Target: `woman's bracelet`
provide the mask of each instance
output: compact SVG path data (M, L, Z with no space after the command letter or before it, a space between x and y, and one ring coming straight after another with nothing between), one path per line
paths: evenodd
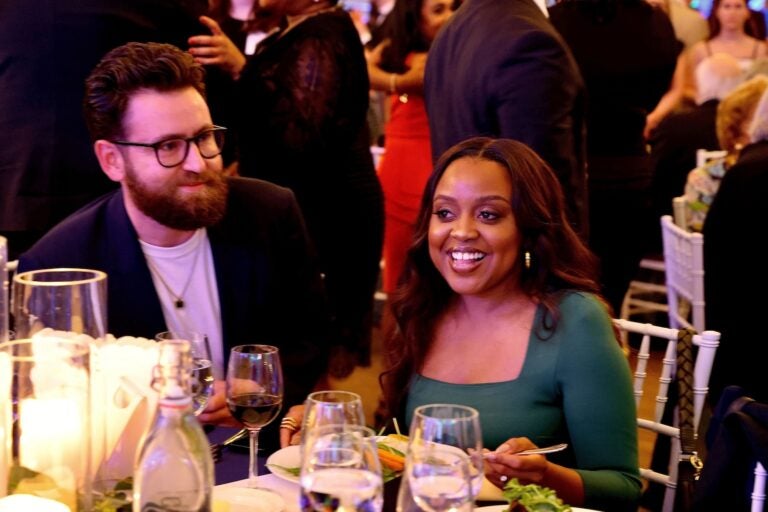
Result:
M389 92L392 94L397 94L396 81L396 77L397 77L396 73L391 73L389 77Z

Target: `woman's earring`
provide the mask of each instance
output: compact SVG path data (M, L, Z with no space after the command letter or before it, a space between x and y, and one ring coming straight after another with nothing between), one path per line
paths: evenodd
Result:
M529 251L525 251L524 254L524 265L526 270L530 270L531 266L531 254Z

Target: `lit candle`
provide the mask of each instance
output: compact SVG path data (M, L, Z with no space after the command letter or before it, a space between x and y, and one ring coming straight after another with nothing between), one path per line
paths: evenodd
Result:
M84 416L82 405L75 400L63 398L46 398L20 400L19 413L20 436L19 443L19 458L21 466L39 472L48 474L55 479L58 487L67 490L75 490L78 481L86 477L87 462L82 454L88 442L83 424Z
M63 504L56 501L31 495L21 494L4 497L0 499L0 512L17 512L21 511L28 512L70 512L70 508Z

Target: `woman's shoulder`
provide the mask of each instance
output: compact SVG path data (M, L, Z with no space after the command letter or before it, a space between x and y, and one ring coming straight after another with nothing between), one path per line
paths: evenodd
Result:
M605 304L598 296L593 293L575 290L564 290L558 300L558 306L562 316L583 313L600 313L607 316L607 312Z
M557 327L560 336L590 335L600 332L612 331L611 320L607 304L596 295L588 292L570 290L562 293L558 303L558 311L559 315Z

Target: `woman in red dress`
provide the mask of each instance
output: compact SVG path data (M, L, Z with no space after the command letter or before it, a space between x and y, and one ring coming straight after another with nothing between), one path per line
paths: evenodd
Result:
M385 198L384 278L383 287L388 294L394 291L403 268L407 249L410 245L423 190L432 168L430 137L423 95L424 68L428 49L437 32L453 12L453 0L399 0L384 23L384 41L368 54L368 69L372 89L388 91L391 96L390 117L385 129L385 153L378 170Z

